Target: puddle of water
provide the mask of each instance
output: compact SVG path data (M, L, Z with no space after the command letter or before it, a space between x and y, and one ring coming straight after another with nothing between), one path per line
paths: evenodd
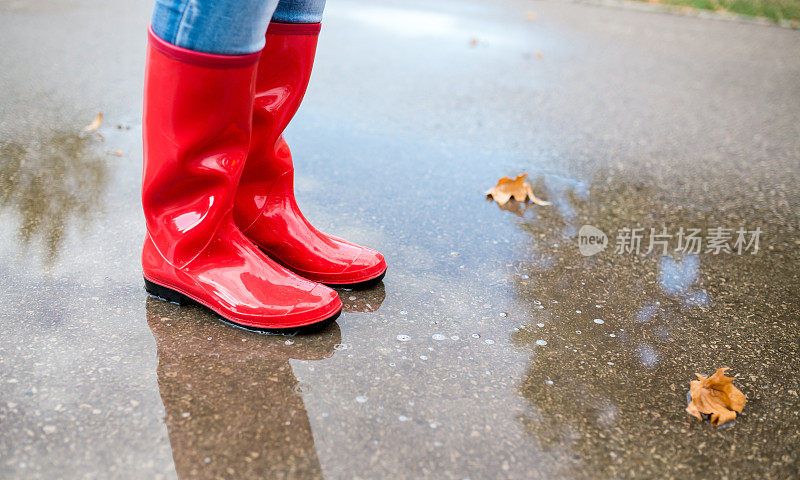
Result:
M302 396L316 394L296 379L289 362L293 358L315 363L332 356L342 337L336 323L313 335L295 336L289 344L283 336L250 333L224 325L210 313L199 309L183 308L149 297L146 304L147 322L155 339L158 353L158 386L166 414L165 419L176 470L179 478L241 478L268 477L323 478Z
M80 230L85 230L102 209L102 199L110 177L107 165L107 159L97 153L97 146L92 136L67 133L58 133L31 143L7 142L0 145L0 210L12 211L18 219L18 238L23 248L33 243L40 245L44 262L51 265L57 258L65 236L73 224Z
M799 429L796 375L781 372L798 352L797 293L800 289L794 266L800 261L790 229L780 223L770 223L767 211L732 219L715 214L698 216L689 208L678 209L653 201L660 196L655 188L631 188L627 181L599 174L587 197L568 195L574 215L562 215L560 210L537 210L538 216L520 226L531 235L530 249L535 255L551 257L553 263L533 262L519 269L531 280L513 276L518 301L528 305L530 318L546 318L543 328L523 329L511 335L515 344L529 349L533 357L519 389L531 407L520 416L520 423L541 448L560 453L559 475L567 477L614 477L636 472L637 476L657 475L682 468L692 469L718 463L720 451L736 451L723 459L732 471L745 471L756 463L761 471L783 472L797 444L774 434ZM636 226L674 229L705 226L760 227L768 232L759 254L639 255L613 253L614 235L619 228ZM727 365L748 397L744 420L726 433L691 419L683 410L687 386L695 371L708 374ZM580 255L574 228L583 223L597 226L610 235L611 248L590 258ZM540 311L533 299L545 299L546 311Z
M456 26L458 17L428 11L403 8L375 7L367 7L354 10L350 13L351 18L367 24L389 30L397 34L417 36L433 36L452 37L460 31Z

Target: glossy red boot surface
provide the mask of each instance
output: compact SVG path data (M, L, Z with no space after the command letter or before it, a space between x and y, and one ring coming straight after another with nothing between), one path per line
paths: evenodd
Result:
M278 262L304 277L333 286L354 287L368 286L382 280L387 266L382 255L375 251L323 233L314 228L303 215L295 200L293 182L294 171L290 149L281 135L298 109L307 87L312 69L320 24L289 24L272 22L269 27L265 46L259 61L253 117L253 138L235 200L234 219L245 235Z
M159 39L150 31L149 36L145 80L145 99L143 123L144 159L142 198L147 230L142 259L146 288L152 294L177 303L198 303L211 309L230 322L257 329L291 329L330 322L341 310L341 301L333 290L292 273L266 256L245 237L234 223L232 213L234 196L250 143L254 84L258 54L235 56L210 55L182 49Z

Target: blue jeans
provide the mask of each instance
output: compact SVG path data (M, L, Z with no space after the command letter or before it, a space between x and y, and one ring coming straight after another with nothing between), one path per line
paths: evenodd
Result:
M215 54L228 55L248 54L259 51L264 48L266 31L270 21L293 23L317 23L321 21L325 0L156 0L150 25L157 36L174 45L196 51Z

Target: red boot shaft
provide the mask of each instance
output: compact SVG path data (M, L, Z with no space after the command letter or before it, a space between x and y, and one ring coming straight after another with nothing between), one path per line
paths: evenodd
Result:
M236 195L234 218L237 224L249 238L278 262L304 277L331 285L351 286L380 280L386 269L385 261L380 253L325 234L315 229L302 214L295 200L293 184L294 172L290 150L281 134L298 109L310 80L320 24L294 24L272 23L268 29L266 43L259 63L253 117L253 138L243 174Z
M150 31L145 78L145 100L143 120L144 162L142 201L148 231L141 259L147 287L151 293L180 303L192 300L208 307L232 322L256 328L294 328L324 321L337 314L342 303L332 290L291 273L267 257L250 243L235 226L231 214L235 192L249 147L257 54L238 56L218 56L189 51L167 43Z

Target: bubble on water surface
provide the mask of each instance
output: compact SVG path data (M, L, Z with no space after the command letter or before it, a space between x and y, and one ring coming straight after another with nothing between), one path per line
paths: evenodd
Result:
M404 342L408 341L410 340L410 336L405 334L399 334L401 335L397 335L396 339L399 341Z
M475 333L471 334L472 338L480 338L480 335L478 333Z
M399 415L401 416L398 416L398 420L402 422L408 421L408 417L403 415Z
M288 339L284 342L286 346L287 345L293 345L295 341Z
M485 343L491 345L495 343L495 341L491 339L485 339Z
M447 338L443 335L438 333L432 335L432 339L437 340L444 340Z
M543 323L537 323L537 325L536 323L537 327L542 328L546 325Z
M659 362L659 356L653 348L646 344L642 344L637 347L637 352L639 359L642 364L648 368L654 368Z
M539 339L535 341L535 344L541 346L545 346L547 345L547 341Z
M605 323L604 320L597 318L596 317L593 321L594 323L599 324L603 324Z
M363 396L358 396L354 399L359 403L364 403L368 401L367 397Z

